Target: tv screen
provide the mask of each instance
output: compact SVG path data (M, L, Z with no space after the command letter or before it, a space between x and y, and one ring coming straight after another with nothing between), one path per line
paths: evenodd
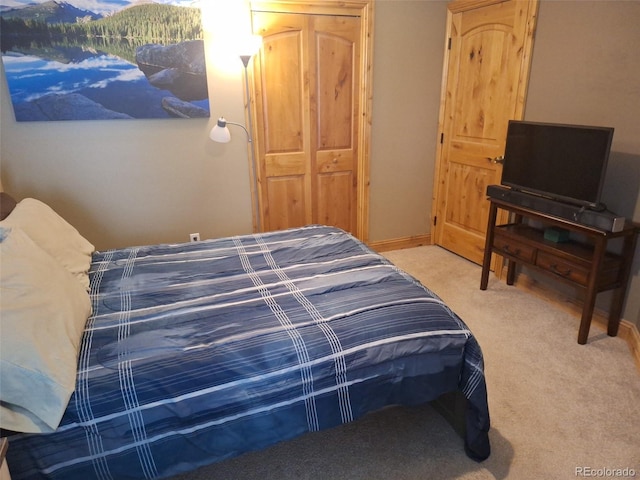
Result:
M510 120L508 127L505 151L502 184L517 190L544 196L556 200L589 207L596 209L600 208L602 190L614 129L610 127L585 126Z

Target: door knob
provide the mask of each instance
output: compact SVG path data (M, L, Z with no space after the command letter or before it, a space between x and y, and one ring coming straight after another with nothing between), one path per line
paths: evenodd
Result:
M503 155L493 158L487 157L487 160L495 164L504 164L504 162L505 160Z

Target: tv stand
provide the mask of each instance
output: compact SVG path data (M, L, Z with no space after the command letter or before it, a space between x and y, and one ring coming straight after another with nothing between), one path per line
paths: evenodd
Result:
M617 334L640 225L627 222L621 230L614 232L580 223L490 196L490 206L480 288L486 290L488 282L492 252L507 258L508 264L506 281L509 286L514 284L517 264L527 265L566 283L577 286L584 290L585 296L577 342L584 345L587 341L597 293L614 289L606 334L613 337ZM578 235L579 239L557 242L545 239L544 230L549 227L558 227ZM495 225L499 207L513 214L513 222L503 225ZM621 253L613 253L607 250L608 242L620 238L623 242ZM534 220L540 227L527 224L524 219Z

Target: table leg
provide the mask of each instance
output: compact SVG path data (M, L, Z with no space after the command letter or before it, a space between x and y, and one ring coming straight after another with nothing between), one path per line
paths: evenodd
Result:
M578 344L587 344L590 327L595 305L595 302L598 290L597 290L601 267L606 250L606 237L598 237L595 242L591 270L588 283L578 335Z
M493 232L497 215L497 206L492 202L490 202L490 206L488 218L488 222L486 232L485 248L484 253L480 289L482 290L486 290L488 284L488 280L490 269L491 258L493 242Z

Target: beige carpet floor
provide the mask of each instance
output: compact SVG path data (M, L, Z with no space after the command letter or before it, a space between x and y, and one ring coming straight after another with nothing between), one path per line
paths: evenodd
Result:
M354 423L303 437L175 477L174 480L352 479L356 480L495 479L520 480L594 478L624 478L625 474L640 478L640 379L625 341L608 336L594 324L587 345L578 345L576 341L579 318L564 309L516 287L509 287L492 276L487 291L479 291L480 267L438 247L428 246L384 253L387 258L417 278L441 297L460 315L477 337L484 353L492 427L490 434L493 455L482 463L473 462L464 455L462 441L448 424L430 407L410 408L394 407L370 415Z

